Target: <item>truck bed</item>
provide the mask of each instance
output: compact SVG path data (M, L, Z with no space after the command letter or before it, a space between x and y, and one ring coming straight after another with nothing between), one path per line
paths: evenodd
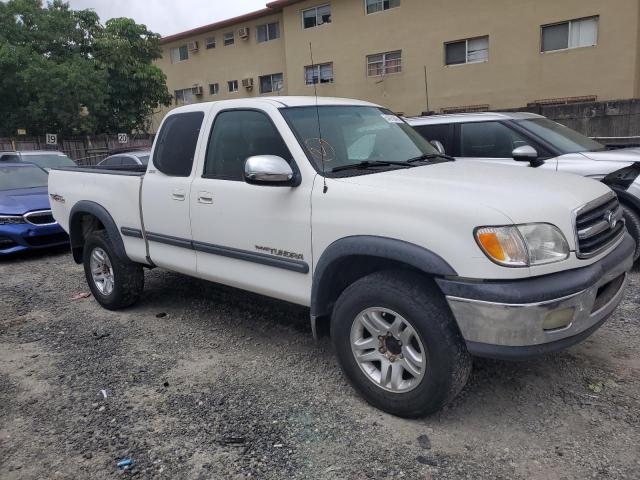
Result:
M144 172L127 170L113 170L88 167L90 168L66 168L54 169L50 170L48 185L52 212L54 217L64 230L69 232L69 225L74 206L80 202L92 202L98 205L108 212L119 230L124 226L141 230L140 202L139 198ZM124 245L129 257L134 260L145 260L145 249L144 242L140 239L128 237L123 237Z

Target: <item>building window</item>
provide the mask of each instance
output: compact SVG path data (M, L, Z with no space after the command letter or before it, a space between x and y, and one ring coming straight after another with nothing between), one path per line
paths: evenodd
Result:
M279 23L275 22L276 23L271 23L257 26L256 30L257 36L257 42L260 43L273 40L280 38L280 32Z
M476 38L453 42L445 44L445 59L446 65L453 65L484 62L488 61L489 47L489 37L485 36Z
M238 91L238 80L227 81L228 85L228 89L229 93L239 92Z
M195 99L192 88L185 89L175 90L174 95L175 93L175 101L176 105L183 105L187 104L194 103Z
M260 76L260 93L265 93L280 92L283 88L283 74L281 73L269 75Z
M234 33L232 32L228 33L225 33L223 39L224 46L226 46L233 45L235 41Z
M211 38L207 38L205 42L206 49L212 49L216 48L216 41L215 37L209 37Z
M370 14L379 12L400 6L400 0L365 0L366 4L366 13Z
M367 66L368 76L380 76L390 74L400 73L402 70L401 51L394 51L381 54L371 55L367 57Z
M187 44L179 47L173 48L170 51L171 63L176 63L184 61L188 59L189 54Z
M595 16L546 26L542 26L542 40L541 42L542 52L554 51L559 50L591 46L597 45L598 35L598 27L599 17Z
M311 28L322 25L327 23L331 23L331 9L330 5L324 5L316 7L305 10L302 12L303 20L303 29Z
M219 93L219 84L217 83L212 83L214 84L209 84L209 91L210 95L218 95Z
M333 63L318 64L320 65L305 66L305 85L311 85L321 83L321 84L328 83L333 83L334 79L333 74Z

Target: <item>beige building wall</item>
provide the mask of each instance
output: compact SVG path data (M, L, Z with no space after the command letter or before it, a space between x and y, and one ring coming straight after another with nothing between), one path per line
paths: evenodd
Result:
M320 0L275 2L274 14L211 32L217 39L217 49L204 50L204 39L211 34L200 33L190 39L200 41L200 51L184 62L171 65L168 53L170 47L186 43L183 39L162 45L165 56L158 64L167 75L170 91L185 88L197 83L206 87L200 101L259 95L258 76L266 74L284 72L284 95L313 95L313 87L304 83L304 66L312 64L308 43L312 44L315 63L334 62L334 83L317 85L319 95L357 98L383 104L397 112L414 115L426 110L486 104L492 109L515 108L542 99L596 95L599 101L640 97L640 0L455 0L401 0L401 7L366 16L364 0L331 0L332 23L309 29L302 29L302 10L327 3ZM541 25L599 15L597 46L541 53ZM489 58L486 63L445 66L445 42L489 35ZM378 77L367 77L366 56L395 50L402 50L402 73ZM279 19L281 23L281 39L257 45L254 26ZM249 25L252 39L245 41L236 38L236 45L229 47L222 46L222 34ZM253 77L256 85L251 93L242 88L239 93L231 95L226 92L226 80ZM213 97L208 94L208 83L219 82L221 95Z
M162 45L162 58L156 62L166 75L168 88L171 93L197 85L202 85L204 94L196 99L199 101L210 101L259 96L259 75L284 73L284 89L279 93L285 95L287 91L285 52L285 33L282 28L281 13L276 13L222 28L171 41ZM280 39L257 43L256 38L256 26L279 21L281 26ZM189 59L175 64L171 62L170 49L184 45L190 41L198 41L199 47L197 52L189 52ZM224 47L223 39L224 33L235 33L235 44ZM166 112L175 106L161 110L154 118L153 130L155 131ZM239 92L229 93L226 82L237 79L239 83ZM254 78L254 86L251 91L241 87L244 78ZM238 28L249 27L249 38L245 40L238 37ZM210 95L208 84L219 83L219 95ZM206 50L206 40L209 36L216 39L216 48Z

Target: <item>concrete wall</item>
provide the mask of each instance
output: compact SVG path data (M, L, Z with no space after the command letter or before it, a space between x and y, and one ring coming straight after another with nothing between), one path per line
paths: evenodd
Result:
M526 111L543 115L591 137L609 137L608 143L640 143L640 99L633 100L623 100L603 102L594 102L565 105L524 107L513 110Z
M253 76L257 84L259 75L284 72L285 93L291 95L313 95L313 87L304 84L304 66L311 64L309 42L313 45L315 63L333 62L335 83L318 85L319 95L359 98L386 105L395 111L413 115L423 111L462 106L485 104L492 110L517 107L541 99L595 95L599 101L640 97L640 0L634 0L455 0L401 0L401 7L366 16L364 0L331 0L332 23L309 29L302 29L301 10L326 3L321 0L306 0L289 4L269 18L262 18L213 32L218 41L217 49L210 51L204 50L204 40L209 34L200 33L192 38L200 42L200 51L187 61L171 66L168 56L169 47L185 43L184 39L164 45L165 58L158 63L168 76L169 89L173 90L199 83L219 82L222 94L216 97L206 94L199 100L206 101L228 98L225 81ZM599 38L596 46L540 54L541 25L599 15ZM445 42L489 35L489 60L483 63L449 66L444 63ZM366 55L402 49L403 72L383 77L366 77ZM281 22L281 40L258 45L255 40L255 25L277 19ZM247 25L252 29L250 41L237 40L234 47L222 47L222 33ZM236 96L259 96L257 86L251 93L242 89Z

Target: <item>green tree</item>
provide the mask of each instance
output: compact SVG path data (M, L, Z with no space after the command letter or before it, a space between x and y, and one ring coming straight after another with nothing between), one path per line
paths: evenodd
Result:
M94 52L97 63L108 73L108 96L106 108L99 118L99 127L101 131L109 132L143 130L148 128L153 112L161 105L167 106L171 104L172 98L166 86L166 77L160 68L152 64L153 60L161 57L160 36L128 18L118 18L109 20L96 38L94 44Z
M26 128L29 134L56 132L64 134L128 132L145 129L154 110L171 102L164 74L151 62L160 56L159 36L129 19L114 19L101 26L97 14L90 10L74 11L63 0L54 0L43 7L39 0L10 0L0 3L0 93L4 101L0 104L0 135L15 135L17 128Z

